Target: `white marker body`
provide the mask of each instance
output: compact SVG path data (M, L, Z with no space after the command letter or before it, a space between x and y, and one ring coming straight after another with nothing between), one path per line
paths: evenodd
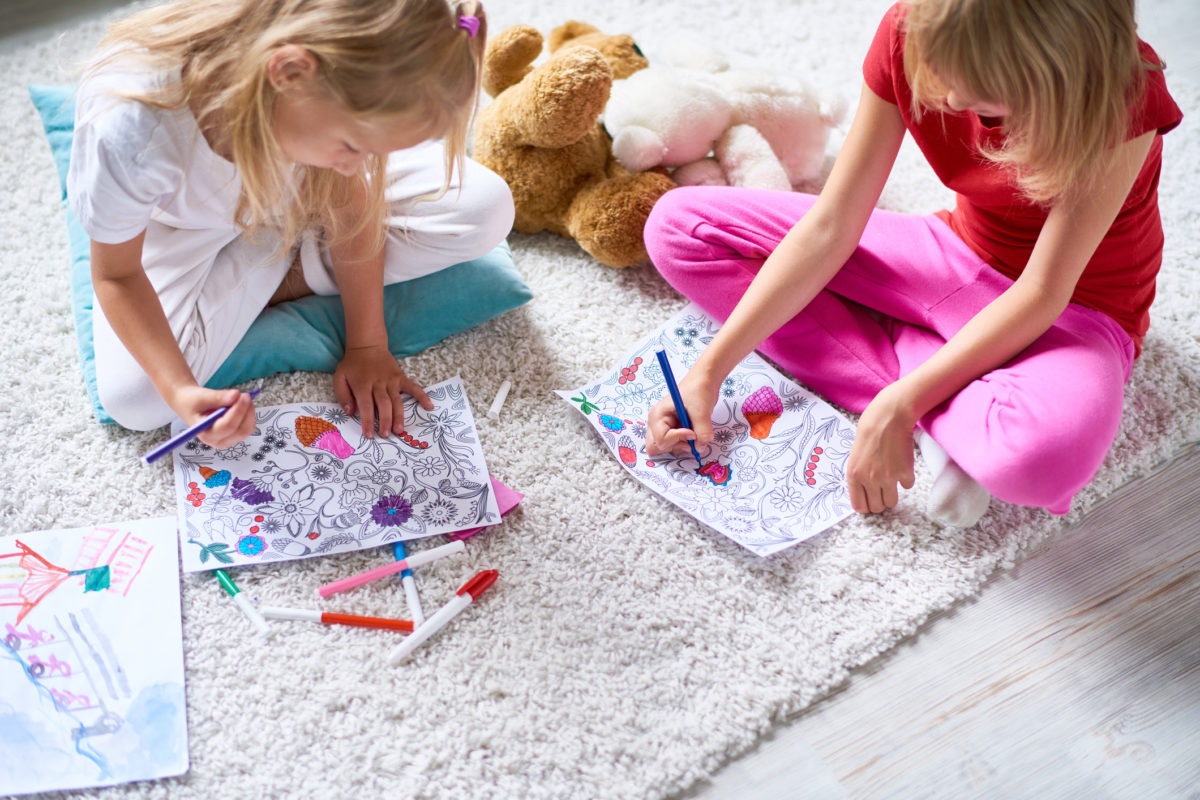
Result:
M239 607L243 613L259 632L270 637L272 631L261 612L255 607L247 595L241 591L232 596L234 601Z
M498 418L501 409L511 388L511 381L507 379L503 381L498 390L495 398L487 414L488 418L494 420Z
M388 664L395 665L401 663L420 645L435 634L459 613L472 603L472 597L468 594L458 594L431 616L419 627L392 650L388 657Z
M322 612L314 610L289 608L268 606L263 606L260 611L264 618L299 621L322 622Z

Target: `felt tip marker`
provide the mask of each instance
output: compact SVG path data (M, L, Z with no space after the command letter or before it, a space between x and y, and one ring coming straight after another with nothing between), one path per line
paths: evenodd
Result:
M147 464L151 464L176 448L212 427L227 411L229 407L221 407L210 413L194 425L177 434L166 441L143 454L142 459ZM261 388L256 388L248 393L252 400L261 392Z
M400 580L405 593L407 603L414 625L418 626L424 622L424 616L414 577L411 569L405 569L400 572ZM406 560L407 556L406 546L403 541L395 541L393 545L393 553L396 561Z
M498 573L495 569L482 570L465 583L451 600L431 616L409 636L393 649L388 656L388 664L395 665L401 663L420 645L435 634L476 599L497 580Z
M681 427L691 429L690 419L683 401L665 350L660 349L655 353L661 369ZM697 450L693 438L688 441L693 456L698 463L702 465L703 463Z
M511 380L506 379L501 384L490 408L487 414L488 418L492 420L498 419L500 411L512 386Z
M265 618L272 619L317 622L327 625L341 625L409 632L414 630L414 623L409 620L356 615L269 606L264 606L259 610Z
M271 630L264 617L245 594L243 594L226 571L220 568L213 570L219 584L231 597L241 610L244 615L260 633L270 636Z
M351 576L319 587L318 591L322 599L336 593L359 587L369 582L387 577L415 567L435 561L441 558L463 552L467 549L462 541L455 541L444 545L419 552L404 559Z

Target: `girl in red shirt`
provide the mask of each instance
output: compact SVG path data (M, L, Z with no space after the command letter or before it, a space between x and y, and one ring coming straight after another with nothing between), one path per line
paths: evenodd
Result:
M1065 514L1074 495L1092 479L1117 433L1126 383L1146 329L1164 239L1156 201L1162 138L1183 116L1165 88L1159 58L1136 35L1133 0L1051 0L1035 16L1011 0L903 0L886 13L865 60L862 98L842 150L820 196L720 187L681 187L660 199L646 226L646 242L653 261L667 281L725 324L679 384L695 429L682 429L668 397L650 410L646 449L652 456L710 442L712 414L723 378L755 347L813 390L861 416L845 472L850 501L858 512L879 512L898 503L899 487L912 487L914 434L934 477L929 510L942 523L969 527L984 513L991 497ZM905 133L910 133L939 178L957 194L955 209L922 217L875 209Z

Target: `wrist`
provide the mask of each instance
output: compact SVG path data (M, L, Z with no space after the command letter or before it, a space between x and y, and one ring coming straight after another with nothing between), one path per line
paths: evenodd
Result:
M920 407L918 400L902 379L887 386L881 391L871 403L886 410L888 417L897 423L909 428L914 428L924 412Z

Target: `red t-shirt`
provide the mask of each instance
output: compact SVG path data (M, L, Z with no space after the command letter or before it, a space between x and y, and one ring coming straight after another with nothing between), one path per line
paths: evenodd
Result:
M1008 173L981 159L978 142L997 142L1004 135L999 127L989 127L975 113L943 114L930 109L916 122L911 111L912 91L904 71L903 3L897 3L886 13L867 54L863 69L866 85L881 98L897 105L908 130L938 177L957 194L954 210L937 212L976 253L1003 274L1015 279L1023 270L1047 216L1047 209L1025 199L1013 184ZM1104 312L1120 324L1133 338L1138 354L1149 323L1149 309L1155 295L1155 280L1162 261L1163 233L1157 200L1162 151L1162 135L1180 124L1182 112L1168 93L1161 70L1147 70L1144 93L1133 108L1129 137L1134 138L1152 130L1159 132L1121 210L1080 277L1071 301ZM1151 63L1162 63L1152 48L1140 42L1142 58Z

